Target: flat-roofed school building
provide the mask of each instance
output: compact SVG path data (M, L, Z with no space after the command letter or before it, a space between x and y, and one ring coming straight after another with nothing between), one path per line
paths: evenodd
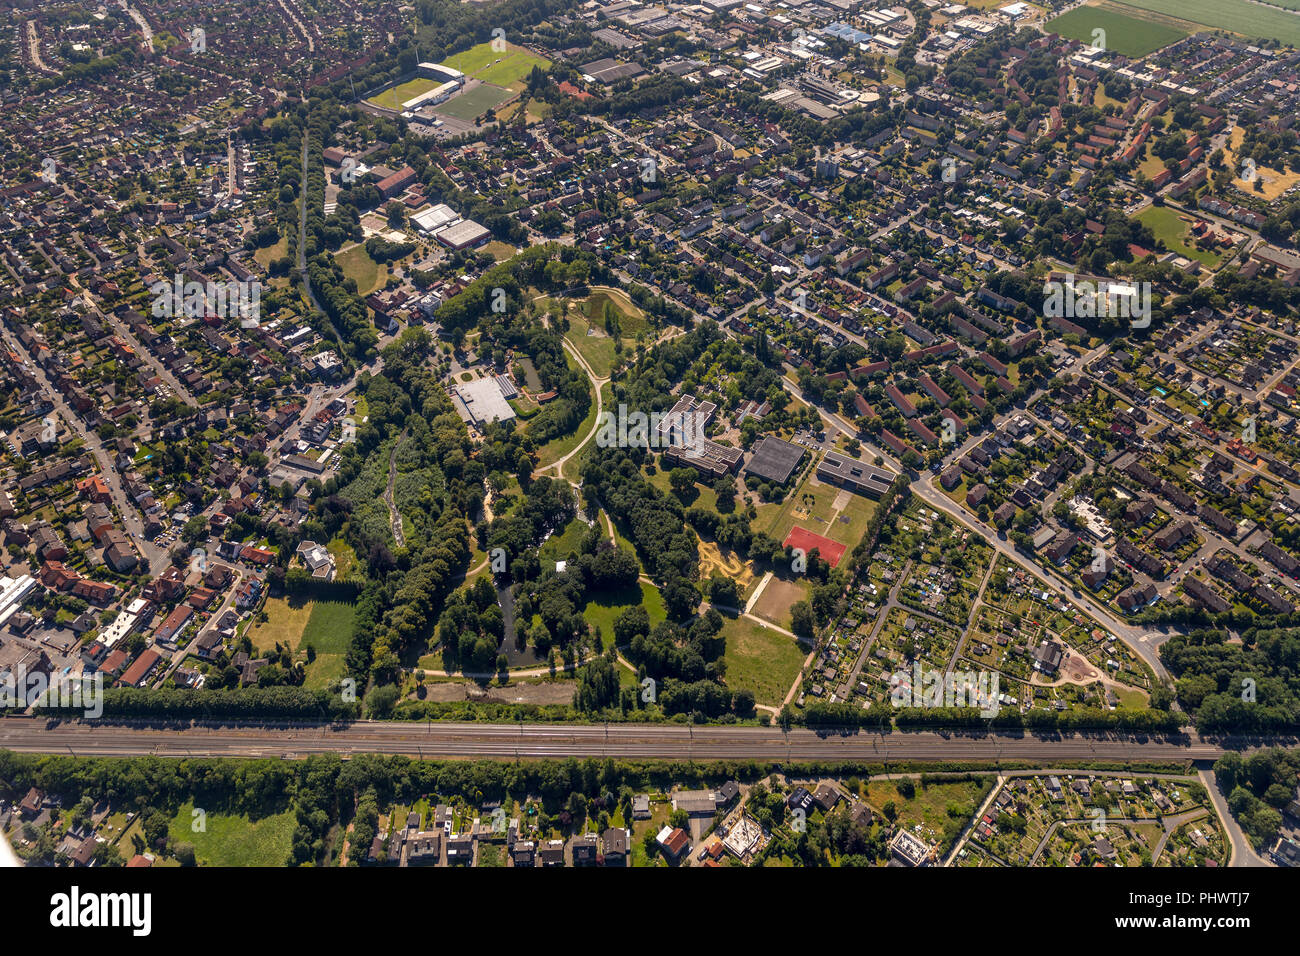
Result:
M881 498L891 486L895 476L890 472L859 460L846 457L836 453L827 453L819 464L816 472L818 480L830 484L876 499Z

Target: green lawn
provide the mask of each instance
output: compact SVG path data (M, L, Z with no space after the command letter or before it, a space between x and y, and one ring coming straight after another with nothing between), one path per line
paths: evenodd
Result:
M553 439L537 450L538 467L543 468L556 462L574 450L588 433L592 431L596 424L597 404L593 394L587 415L577 429L566 435ZM575 369L580 367L566 351L565 358L569 367Z
M314 689L324 688L344 675L344 659L351 642L356 611L355 605L339 602L313 602L294 598L274 597L267 600L265 607L268 617L266 621L254 623L246 632L258 652L270 651L278 643L289 648L296 658L305 660L305 648L309 643L314 648L317 658L306 666L306 687Z
M470 76L503 86L523 80L535 64L545 69L551 64L549 60L533 55L521 47L507 43L505 50L500 52L492 48L492 41L479 44L447 58L444 65L452 67Z
M808 477L779 504L771 503L759 504L755 529L764 531L780 543L796 525L846 545L850 550L860 541L877 506L871 499L816 480L815 471L809 470ZM836 501L842 501L842 508L836 509ZM800 467L807 466L806 455Z
M269 597L262 608L267 616L266 621L254 621L245 632L251 639L257 652L269 651L278 643L295 652L298 648L312 612L311 602L283 597Z
M1198 249L1189 243L1188 225L1175 210L1162 206L1149 206L1138 215L1139 220L1150 228L1155 236L1162 241L1169 250L1185 257L1197 260L1211 268L1215 268L1221 263L1221 256L1211 251Z
M569 313L570 327L566 337L575 346L598 377L605 378L610 376L616 355L614 338L606 333L600 320L595 323L595 334L590 334L591 324L584 316L575 310ZM626 349L627 343L626 339L623 345Z
M488 66L476 74L477 78L499 86L510 87L514 84L521 84L535 65L545 70L549 67L550 61L520 50L507 52L500 61Z
M294 812L287 811L254 821L246 817L207 812L204 832L194 832L193 802L188 802L179 809L169 828L170 837L177 842L187 842L194 845L199 864L205 866L245 867L254 866L278 867L287 864L292 844L292 837L296 824Z
M278 241L271 245L259 249L255 251L254 256L255 260L266 269L273 260L284 256L287 252L288 243L286 237L281 237Z
M725 641L726 683L732 691L747 689L753 691L757 703L775 706L780 705L800 672L806 653L795 640L784 634L762 626L748 619L727 617L723 630Z
M336 538L327 544L327 549L334 558L336 565L336 577L344 580L356 568L358 563L355 551L351 546L340 538Z
M630 587L622 591L597 595L590 600L583 612L583 616L592 626L600 629L605 647L613 641L615 619L625 608L639 604L645 606L652 627L666 619L666 611L661 594L656 587L645 582L638 582L638 587Z
M1104 43L1105 48L1131 58L1141 57L1187 36L1189 32L1170 25L1125 15L1114 10L1090 5L1077 8L1047 22L1044 29L1091 45L1095 40L1094 30L1105 30ZM1177 5L1182 5L1182 0L1177 0Z
M418 76L391 89L384 91L366 101L374 105L389 109L400 110L402 103L431 90L440 85L440 81L430 78Z
M575 519L559 534L552 535L544 542L539 550L539 559L544 569L549 568L554 569L555 562L565 560L568 553L579 550L579 543L589 527L584 521Z
M471 123L476 118L505 101L510 95L509 91L490 84L482 84L469 91L460 93L437 108L437 112Z
M870 805L882 811L885 803L893 802L898 812L897 823L915 833L917 824L921 824L923 836L932 841L941 843L946 823L953 818L969 820L977 809L987 786L985 779L945 783L933 783L923 788L918 778L914 783L914 794L910 800L899 793L897 780L871 780L867 785L867 799ZM948 807L953 807L954 815L948 813Z
M596 286L592 288L592 293L580 305L586 315L593 317L599 327L603 327L604 306L608 303L617 314L621 329L621 333L625 339L634 339L636 335L648 327L646 315L641 309L634 305L628 296L620 290L607 287Z
M386 265L374 261L366 250L364 244L358 244L335 254L334 258L347 277L356 280L358 294L365 296L379 288L387 281L388 269Z
M311 689L323 689L343 676L345 656L350 646L353 634L356 611L355 605L339 602L318 602L313 607L302 639L303 647L309 644L314 648L316 655L315 661L307 666L305 686Z

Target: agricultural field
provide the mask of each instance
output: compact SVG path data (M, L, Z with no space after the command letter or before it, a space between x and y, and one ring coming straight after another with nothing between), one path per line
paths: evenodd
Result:
M1070 11L1046 23L1044 28L1062 36L1091 45L1097 37L1093 32L1099 29L1105 31L1103 43L1107 49L1131 58L1139 58L1177 41L1190 33L1173 25L1127 15L1107 7L1087 5Z
M1116 0L1119 5L1142 11L1148 11L1196 24L1232 32L1246 37L1277 40L1282 43L1300 46L1300 16L1275 7L1244 0ZM1294 9L1300 8L1299 0L1287 0L1282 4Z

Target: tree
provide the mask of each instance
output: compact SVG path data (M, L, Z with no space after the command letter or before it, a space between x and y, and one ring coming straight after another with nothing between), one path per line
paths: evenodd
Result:
M695 487L696 473L694 469L689 467L674 468L669 474L670 489L680 498L685 498L689 491Z
M709 592L710 600L713 604L725 607L738 607L740 602L737 586L734 579L716 574L709 579Z
M717 498L717 512L724 514L729 514L734 510L735 504L736 489L734 480L729 476L723 476L714 483L713 488Z
M814 636L816 623L812 607L809 601L803 599L791 606L792 623L791 627L794 633L800 636L810 638Z
M206 520L201 516L194 516L186 521L181 534L186 542L195 543L207 536L208 530L208 525Z
M579 669L574 697L574 706L578 709L587 712L598 711L615 706L619 699L619 681L616 662L611 657L602 655L585 664Z
M740 689L733 695L732 706L733 712L739 717L743 718L752 717L755 711L755 696L752 690L746 689Z

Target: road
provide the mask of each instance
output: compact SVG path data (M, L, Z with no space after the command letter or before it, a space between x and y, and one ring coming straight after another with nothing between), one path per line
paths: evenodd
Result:
M1207 769L1203 769L1197 774L1213 805L1215 812L1231 843L1230 867L1266 867L1270 865L1256 854L1231 813L1225 797L1219 788L1214 771Z
M233 567L234 577L221 604L208 616L207 620L196 628L193 636L187 644L173 651L169 662L163 670L161 676L149 682L155 687L161 687L191 654L196 654L198 642L201 636L207 632L209 625L219 621L224 614L233 607L238 597L240 586L246 573L242 568Z
M563 478L564 465L581 452L598 433L601 427L604 410L602 388L610 379L598 377L579 351L565 338L562 343L565 349L583 369L592 385L596 403L596 412L591 430L576 447L555 462L537 469L537 476L543 475L548 471L554 470L556 477Z
M315 54L315 42L311 33L303 23L298 14L286 0L277 0L278 6L292 25L295 32L301 35L306 42L309 54Z
M1011 541L1000 537L977 521L970 519L957 508L952 501L923 480L913 483L911 490L931 506L945 512L968 528L981 535L990 545L1016 565L1027 570L1067 602L1076 606L1122 640L1150 666L1158 679L1169 676L1159 657L1158 646L1173 635L1174 631L1140 628L1122 622L1087 594L1073 595L1073 590L1037 565L1022 558Z
M90 310L104 323L111 327L116 335L123 341L144 364L148 365L173 394L192 408L199 408L200 402L154 354L151 350L143 347L128 327L115 313L105 312L101 309L90 292L82 286L75 275L68 277L69 284L79 293ZM180 302L173 302L172 307L178 310L184 308ZM170 280L165 280L169 288L172 284ZM186 293L186 300L190 296Z
M13 328L6 323L4 338L10 348L23 358L27 366L31 369L43 395L53 403L58 414L81 440L98 467L100 476L108 486L112 500L122 518L123 524L135 545L155 570L162 568L167 559L167 551L145 538L143 518L135 504L128 496L117 468L98 436L89 431L80 417L50 380L45 370L22 344Z
M1123 641L1151 667L1158 679L1168 676L1158 654L1159 645L1173 635L1171 630L1156 630L1132 626L1122 621L1087 594L1073 595L1073 589L1037 564L1024 558L1009 539L998 536L995 531L972 517L930 482L931 473L923 471L910 485L911 492L937 511L941 511L981 537L1014 565L1026 569L1065 600L1077 607ZM830 431L859 438L865 451L864 457L879 456L887 466L900 473L906 471L898 459L859 434L856 428L836 413L808 399L796 384L783 376L782 383L788 393L818 412Z
M56 75L58 72L47 65L42 58L40 42L35 20L29 19L25 22L26 40L32 65L39 71L47 74Z
M880 734L873 731L819 733L801 728L660 725L654 724L558 725L530 724L358 722L346 725L230 726L206 723L179 730L144 724L111 724L101 721L48 722L43 718L0 718L0 747L20 752L67 753L83 756L122 756L299 757L317 753L383 753L427 757L474 758L551 758L616 757L632 759L807 761L983 761L1004 763L1092 761L1212 761L1225 753L1224 747L1191 734L1174 738L1144 738L1107 734L1086 735L961 734L934 732ZM1266 746L1275 741L1252 740L1250 746Z
M153 32L145 17L125 0L119 0L119 6L127 13L140 29L142 34L141 48L147 53L153 53Z
M1073 588L1018 552L1013 543L977 520L931 484L931 473L923 471L918 475L911 473L910 491L931 507L946 514L977 534L1015 566L1026 569L1053 591L1118 637L1148 664L1159 680L1169 676L1159 657L1159 646L1177 632L1170 629L1151 629L1128 625L1087 594L1074 595ZM836 433L859 440L863 450L861 458L878 457L885 467L901 474L908 473L896 456L876 442L873 436L861 434L855 426L838 413L808 398L796 382L783 374L781 381L784 390L801 403L815 410L827 427L828 439L820 445L827 448L834 445ZM994 427L1010 417L1024 413L1044 392L1040 388L1024 402L1022 407L1013 407L1000 416ZM1109 349L1109 344L1103 344L1083 355L1075 364L1080 369ZM988 434L972 435L964 447L959 446L948 460L956 460L967 449L985 438ZM723 324L724 335L739 338ZM632 277L619 273L624 282L631 283Z

